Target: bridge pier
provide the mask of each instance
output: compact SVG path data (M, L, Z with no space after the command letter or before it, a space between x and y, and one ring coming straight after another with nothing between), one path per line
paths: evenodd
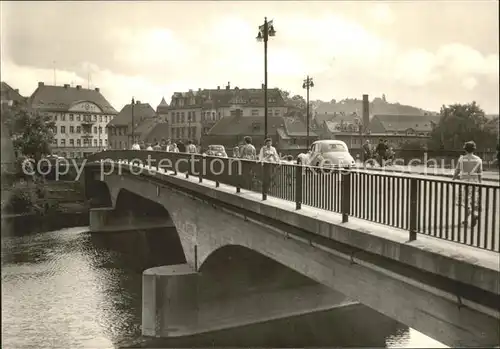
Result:
M143 293L142 334L146 336L163 337L179 337L226 329L278 319L357 304L341 294L325 286L312 282L305 284L290 285L286 288L268 281L249 287L235 287L233 277L220 278L209 276L203 272L196 272L188 263L147 269L143 274Z
M109 207L90 208L90 232L114 232L134 230L143 230L161 228L171 228L175 226L169 216L163 217L150 217L136 214L130 210L121 210Z

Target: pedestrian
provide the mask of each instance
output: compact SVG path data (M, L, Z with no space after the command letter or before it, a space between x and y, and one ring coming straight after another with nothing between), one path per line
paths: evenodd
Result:
M145 150L149 151L153 151L153 149L151 145L151 144L148 143Z
M244 138L245 142L245 146L244 144L241 149L240 156L242 159L251 160L253 161L256 160L256 150L252 143L252 139L249 135Z
M173 143L171 146L171 150L169 151L174 152L178 153L179 152L179 148L178 148L176 143Z
M261 161L270 162L274 162L278 163L280 162L280 158L276 150L272 145L272 140L268 137L265 141L265 145L261 148L259 156L259 160Z
M366 140L363 145L363 163L365 163L372 158L372 152L371 145L369 140Z
M239 158L240 156L239 149L238 145L237 145L233 147L233 158Z
M460 179L469 183L481 183L483 168L482 159L474 153L476 149L476 145L474 141L469 141L464 144L465 155L460 156L454 173L453 180ZM474 227L479 219L479 215L481 208L481 204L479 201L479 192L480 188L473 185L466 185L462 187L462 192L457 203L458 207L465 207L465 219L462 224L466 224L469 216L472 215L471 226Z
M184 153L185 151L186 153L186 147L183 143L182 141L179 141L176 146L177 146L178 150L178 152Z
M379 139L379 142L376 148L376 150L378 157L379 164L382 168L384 166L384 162L386 157L386 145L383 139Z
M136 142L134 142L131 149L134 150L141 150L140 145Z
M153 145L153 150L156 151L161 151L162 149L162 148L159 143L160 142L156 142L154 146Z
M188 142L188 144L186 150L189 153L196 153L197 151L196 147L190 139Z

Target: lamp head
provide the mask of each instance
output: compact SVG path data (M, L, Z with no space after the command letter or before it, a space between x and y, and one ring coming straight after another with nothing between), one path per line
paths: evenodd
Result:
M311 78L310 83L310 87L314 87L314 84Z
M268 33L270 37L274 37L276 34L276 32L273 25L271 25L268 30Z
M307 87L305 81L302 86L304 89Z
M263 39L262 32L259 31L257 38L256 36L257 41L262 41Z

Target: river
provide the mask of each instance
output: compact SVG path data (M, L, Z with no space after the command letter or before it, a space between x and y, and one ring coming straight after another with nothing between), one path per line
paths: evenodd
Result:
M166 256L158 251L143 248L145 239L151 239L151 234L162 235L157 232L136 232L105 234L90 234L85 226L42 233L22 233L10 234L2 231L2 348L12 349L75 348L167 347L220 346L245 347L253 346L268 347L302 347L306 346L357 347L446 347L441 344L364 306L357 306L302 316L182 339L157 340L144 338L140 336L141 316L141 277L143 269L174 262L175 256Z

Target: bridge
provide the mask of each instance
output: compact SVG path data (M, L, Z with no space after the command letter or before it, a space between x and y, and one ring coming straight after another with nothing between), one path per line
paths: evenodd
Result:
M318 310L348 307L361 303L450 346L497 346L499 341L499 228L498 205L500 187L359 170L333 170L327 171L291 164L274 164L187 154L146 151L107 151L92 155L85 167L84 179L87 195L93 207L90 214L91 230L97 232L120 230L127 226L133 229L165 227L165 231L176 231L164 253L181 254L178 264L147 269L143 274L143 334L148 336L171 337L188 335L270 320ZM240 273L228 275L224 271L224 266L236 260L248 261ZM480 215L477 224L471 224L464 207L469 207ZM469 197L478 197L469 203Z

